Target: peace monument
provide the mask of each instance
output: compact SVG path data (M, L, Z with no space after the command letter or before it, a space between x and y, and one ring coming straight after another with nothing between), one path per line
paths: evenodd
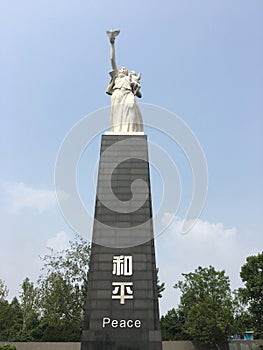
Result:
M110 131L102 135L96 197L90 265L89 270L86 310L82 336L81 350L161 350L162 346L160 329L155 254L153 230L151 192L148 153L147 137L144 133L142 115L136 100L142 96L140 80L141 75L124 67L117 68L115 49L115 40L120 31L106 31L110 41L110 58L112 70L110 74L110 81L106 91L111 97Z

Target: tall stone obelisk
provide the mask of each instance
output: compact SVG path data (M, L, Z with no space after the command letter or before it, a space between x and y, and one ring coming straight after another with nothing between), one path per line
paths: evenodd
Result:
M140 96L140 84L135 73L129 74L125 67L117 71L115 59L114 40L119 31L110 31L109 35L111 44L111 59L113 70L110 74L112 79L107 91L112 95L111 124L111 131L102 136L96 198L92 245L88 282L86 312L82 338L81 350L161 350L162 346L159 319L156 266L153 231L150 177L149 170L147 137L143 132L142 118L135 100L135 95Z

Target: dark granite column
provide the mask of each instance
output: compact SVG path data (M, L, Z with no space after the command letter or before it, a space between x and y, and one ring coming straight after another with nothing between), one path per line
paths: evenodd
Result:
M85 320L83 329L81 350L161 350L162 348L159 318L156 269L152 221L152 211L148 157L147 140L146 135L103 135L102 139L99 169L90 267Z

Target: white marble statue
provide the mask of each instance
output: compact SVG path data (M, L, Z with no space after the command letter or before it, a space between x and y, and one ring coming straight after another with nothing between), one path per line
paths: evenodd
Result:
M139 73L137 76L135 71L128 72L127 68L122 66L120 69L117 69L115 50L115 38L119 33L119 31L108 31L106 32L110 39L111 48L110 55L112 70L110 73L111 80L105 93L111 94L111 107L110 130L112 132L120 133L133 132L143 132L143 124L141 112L135 99L135 95L140 98L142 96L140 90L141 84L139 83L141 75Z

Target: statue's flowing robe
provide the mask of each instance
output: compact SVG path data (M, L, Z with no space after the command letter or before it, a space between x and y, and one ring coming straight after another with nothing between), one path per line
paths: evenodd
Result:
M122 74L117 70L113 70L115 71L110 72L111 78L112 78L106 91L107 93L111 95L111 110L110 127L110 131L115 132L143 132L143 125L142 116L134 95L132 89L130 77L126 75Z

